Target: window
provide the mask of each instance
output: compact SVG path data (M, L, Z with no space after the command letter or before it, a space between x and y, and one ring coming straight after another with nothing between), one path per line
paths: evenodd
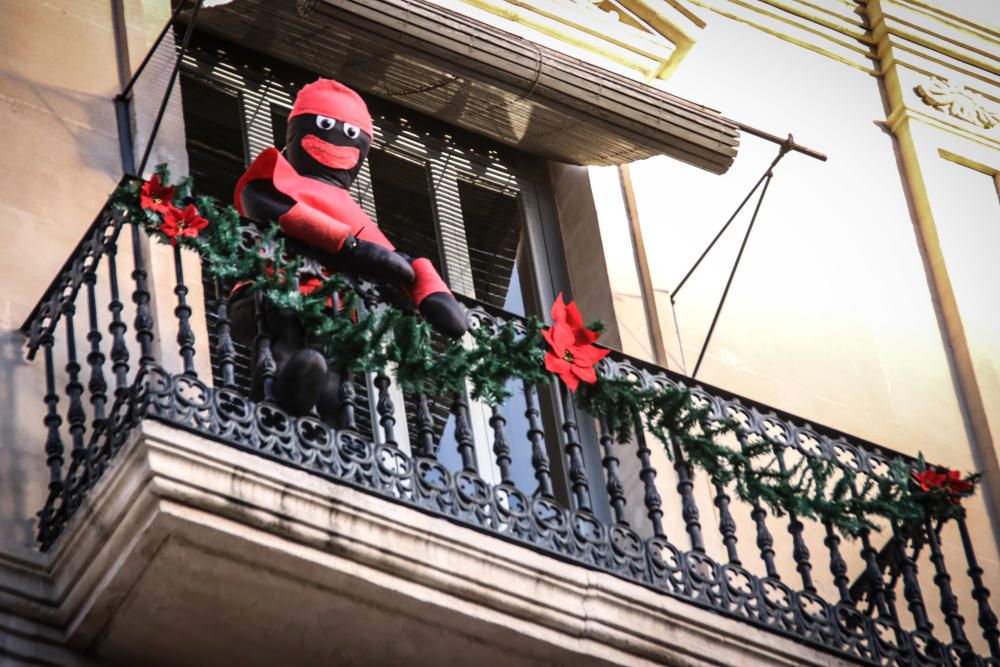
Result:
M370 155L352 188L352 195L394 244L410 255L430 258L454 291L518 314L540 314L566 284L558 232L538 184L543 164L520 153L367 95L376 131ZM200 43L185 59L181 80L190 169L200 191L230 202L234 184L254 157L270 145L283 146L287 117L297 90L317 76L279 63L261 64L259 57L232 46ZM454 469L460 466L447 401L439 401L434 410L441 463ZM515 452L512 468L516 484L529 493L536 487L529 452ZM510 433L527 431L524 399L516 395L502 408ZM485 445L478 447L479 473L489 481L499 481L492 454ZM471 405L472 430L488 433L489 407ZM210 321L226 288L206 284L206 308ZM249 351L241 348L239 381L249 386ZM549 443L555 480L562 475L559 443ZM399 441L404 450L416 438L417 426L411 418ZM358 426L377 440L379 431L363 421ZM412 397L396 396L396 404L414 406ZM362 385L360 401L373 394L370 382L367 393Z

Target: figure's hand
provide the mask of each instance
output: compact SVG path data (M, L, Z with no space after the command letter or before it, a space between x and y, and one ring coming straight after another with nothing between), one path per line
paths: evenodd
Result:
M410 263L401 255L377 244L357 239L349 234L342 247L334 256L337 264L351 271L381 282L409 284L414 281L415 275Z
M451 338L460 338L467 330L467 314L463 306L450 293L439 292L428 295L419 305L419 311L435 330Z

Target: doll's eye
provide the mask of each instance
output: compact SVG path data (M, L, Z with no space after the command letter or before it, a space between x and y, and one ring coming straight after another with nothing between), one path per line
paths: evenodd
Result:
M316 119L316 123L319 128L323 130L330 130L334 128L336 122L335 119L321 115L317 115Z
M361 130L357 127L345 122L343 125L343 132L348 138L355 139L359 136Z

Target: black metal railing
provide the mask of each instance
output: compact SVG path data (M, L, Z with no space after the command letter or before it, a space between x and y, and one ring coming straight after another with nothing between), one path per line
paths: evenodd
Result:
M640 430L629 445L615 442L604 415L586 415L559 382L547 387L520 383L512 399L501 405L482 405L463 395L405 394L397 389L389 369L342 377L340 413L336 429L315 416L289 417L270 400L267 327L258 330L256 356L264 378L264 400L249 398L245 352L233 343L226 290L215 284L212 311L203 318L191 304L178 248L173 249L173 285L151 285L147 242L138 223L108 207L100 214L25 324L28 358L43 352L46 447L50 493L37 521L40 548L50 549L141 420L154 419L458 522L493 535L616 576L857 661L871 664L1000 665L1000 634L966 519L906 528L891 524L851 540L830 525L741 502L726 485L713 483L693 471L674 442L670 467L657 442ZM709 408L706 420L736 420L732 447L746 447L757 436L783 443L781 465L793 466L802 457L821 457L857 474L858 483L886 477L897 454L614 352L602 362L604 374L632 378L649 387L686 387L698 404ZM213 377L199 377L194 321L211 327ZM497 327L518 317L467 299L471 327ZM247 222L246 248L259 253L256 229ZM373 306L379 295L370 289L365 295Z

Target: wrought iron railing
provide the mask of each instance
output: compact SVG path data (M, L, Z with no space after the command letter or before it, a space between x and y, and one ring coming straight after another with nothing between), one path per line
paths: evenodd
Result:
M109 207L100 214L25 323L28 358L42 352L45 380L45 449L49 471L49 495L37 522L41 549L52 547L141 420L158 420L382 497L450 518L475 529L598 570L829 651L833 655L869 664L1000 665L1000 633L965 519L907 528L889 524L850 541L832 526L739 501L728 487L696 476L676 449L671 467L656 466L658 445L640 431L629 445L615 443L603 416L588 416L574 405L570 393L543 386L521 385L507 405L480 405L465 396L402 395L387 369L342 378L339 424L335 429L315 416L290 417L269 400L251 401L245 386L246 369L231 335L226 290L217 289L214 311L205 315L213 343L214 378L196 376L193 311L178 248L174 248L172 290L155 289L156 299L175 298L174 317L153 319L164 307L153 303L145 236L139 224ZM731 446L744 447L753 436L781 442L790 466L800 457L822 457L858 474L858 479L885 479L894 453L614 352L602 362L604 374L632 377L644 385L686 387L712 420L733 419L740 424ZM495 327L517 317L467 299L471 327ZM267 366L267 330L260 329L258 361ZM247 249L256 253L254 226L246 224ZM511 471L530 458L530 479ZM379 294L365 287L370 304Z

